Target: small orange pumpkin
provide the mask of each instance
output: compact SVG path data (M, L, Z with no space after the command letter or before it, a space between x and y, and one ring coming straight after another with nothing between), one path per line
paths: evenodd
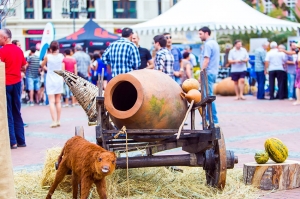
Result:
M182 87L183 91L186 93L187 93L191 90L194 89L198 90L200 86L199 82L195 79L193 78L189 78L191 79L187 79L183 82Z
M188 93L184 94L183 92L184 97L186 98L189 103L191 103L192 100L194 100L194 103L197 103L201 101L201 94L198 90L194 89L190 89L192 90L188 91Z

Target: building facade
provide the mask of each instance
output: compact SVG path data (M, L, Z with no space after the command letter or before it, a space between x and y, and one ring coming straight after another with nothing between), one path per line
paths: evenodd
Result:
M263 12L267 14L271 12L275 7L272 2L271 0L253 0L251 1L254 6L257 4L262 4L263 8ZM296 11L297 14L300 15L300 12L297 7L299 7L300 9L300 0L278 0L278 4L281 5L283 4L281 3L285 3L287 7L288 7ZM288 11L285 11L283 14L293 20L295 17L292 12Z
M17 39L21 42L23 50L27 50L36 43L40 42L45 24L48 22L52 22L55 28L55 38L58 39L62 38L72 33L80 28L91 18L101 26L111 32L118 33L120 29L144 22L155 17L164 12L180 0L13 0L10 6L10 15L6 18L5 26L11 30L13 34L13 39ZM144 40L146 46L150 47L152 38L149 37Z

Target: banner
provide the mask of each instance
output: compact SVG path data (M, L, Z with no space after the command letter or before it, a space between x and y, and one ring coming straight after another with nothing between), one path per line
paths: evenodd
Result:
M40 57L40 61L42 61L47 52L47 50L49 47L51 42L54 40L55 36L55 29L52 23L50 22L48 22L45 27L44 29L42 38L41 42Z

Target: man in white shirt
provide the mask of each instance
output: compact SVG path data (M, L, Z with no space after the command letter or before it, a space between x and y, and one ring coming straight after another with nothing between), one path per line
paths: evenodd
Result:
M273 100L278 97L280 99L284 99L285 97L285 91L284 87L285 85L284 81L286 73L285 72L283 66L286 60L286 56L282 52L278 51L277 44L276 42L271 42L270 46L271 50L266 54L265 63L265 74L269 74L269 78L270 96L270 100ZM277 97L274 96L275 82L275 78L277 78L278 86L278 88Z
M245 82L244 79L246 75L247 67L246 63L249 61L249 57L248 53L245 48L242 47L242 43L239 39L234 42L234 48L230 50L229 54L228 59L229 64L231 64L231 77L234 82L235 86L236 100L240 99L244 100L246 99L243 94Z

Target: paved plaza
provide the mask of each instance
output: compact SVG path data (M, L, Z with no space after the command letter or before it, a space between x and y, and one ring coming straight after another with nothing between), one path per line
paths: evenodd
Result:
M300 135L300 106L293 106L291 101L285 100L273 100L275 101L263 100L259 101L255 98L251 96L247 96L247 100L243 101L239 100L237 101L232 97L222 97L218 96L216 101L220 125L223 131L225 137L227 149L233 150L239 158L239 162L235 167L242 168L244 163L250 162L254 162L254 152L264 149L264 141L270 137L276 137L282 140L286 144L289 149L289 159L294 160L300 160L300 149L299 145ZM22 114L24 122L30 126L25 129L27 146L26 148L19 148L12 151L12 156L14 171L27 170L36 170L42 168L44 161L46 150L53 147L62 147L66 140L74 136L75 126L84 126L86 139L95 142L95 127L89 127L87 124L87 118L83 110L80 106L75 107L63 108L62 112L61 127L57 128L50 128L51 120L50 114L48 106L35 106L31 107L26 105L22 107ZM261 198L300 198L300 188L292 190L284 191L267 194ZM201 129L201 117L197 113L196 122L197 128ZM170 154L185 153L178 149L169 151Z

